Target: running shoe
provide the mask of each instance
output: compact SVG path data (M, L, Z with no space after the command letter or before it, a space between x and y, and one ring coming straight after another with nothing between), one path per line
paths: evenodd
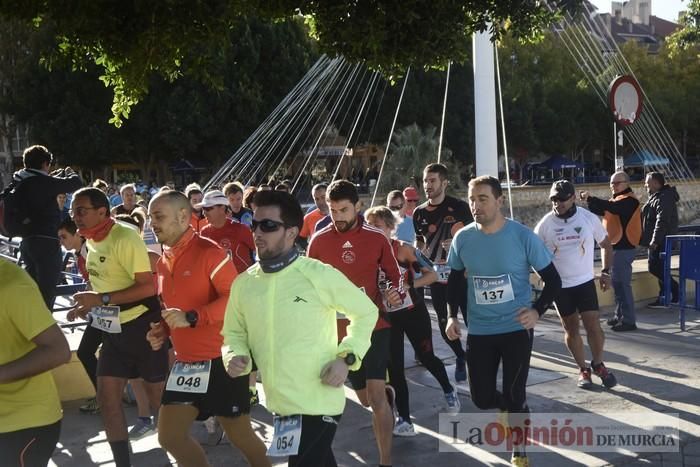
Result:
M400 417L395 421L395 426L393 430L393 435L401 437L412 437L417 435L413 425L409 422Z
M465 382L467 379L467 374L465 360L457 358L455 368L455 382Z
M621 322L620 321L618 317L612 317L614 318L610 318L606 321L609 326L614 326Z
M529 461L527 456L523 454L517 455L516 456L515 452L511 458L511 464L512 466L521 467L528 467L530 466Z
M207 446L215 446L222 442L224 436L224 432L222 428L218 422L215 417L210 417L204 421L204 425L207 431Z
M668 308L660 299L656 299L656 300L648 304L647 305L648 308L657 309L663 309Z
M398 417L396 410L395 401L395 397L396 397L394 388L390 385L386 383L385 389L387 400L390 407L393 419L396 420Z
M84 404L79 407L79 411L82 413L91 414L100 414L100 408L98 403L96 397L92 397L94 398L87 399L85 404Z
M611 388L617 385L616 377L606 367L602 361L600 364L596 366L592 364L593 373L597 375L601 379L603 384L607 388Z
M591 377L591 368L587 368L583 369L580 369L580 371L578 379L577 386L582 389L590 389L593 385Z
M258 393L257 389L251 388L249 388L250 402L250 406L252 407L259 404L260 402Z
M153 418L151 417L149 423L145 422L143 418L139 417L136 423L128 433L129 439L134 441L156 433L156 427Z
M637 330L637 328L636 324L630 324L622 322L621 322L616 325L612 327L612 330L616 332L622 332L633 331Z
M461 403L456 390L449 393L445 393L445 397L447 404L448 412L454 414L459 413L461 407Z

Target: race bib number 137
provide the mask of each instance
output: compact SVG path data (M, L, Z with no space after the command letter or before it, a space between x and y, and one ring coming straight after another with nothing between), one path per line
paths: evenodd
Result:
M499 276L474 276L473 281L476 303L482 305L492 305L509 302L514 300L514 295L510 275L506 274Z

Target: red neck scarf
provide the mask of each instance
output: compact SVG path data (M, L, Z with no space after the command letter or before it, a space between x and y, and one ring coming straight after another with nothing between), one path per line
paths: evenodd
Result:
M109 233L115 222L114 218L108 217L103 221L95 226L91 228L84 228L78 229L78 233L83 237L94 241L99 242L105 239Z
M189 243L195 236L194 230L190 227L188 227L176 244L170 247L166 246L163 246L163 258L168 268L172 271L174 263L177 257L181 255L182 251L184 251Z

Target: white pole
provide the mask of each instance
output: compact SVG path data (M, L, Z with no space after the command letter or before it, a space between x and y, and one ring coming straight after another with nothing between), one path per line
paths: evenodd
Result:
M491 41L488 32L473 34L473 62L475 109L475 136L476 176L487 175L498 177L497 119L496 114L496 105L493 43Z
M445 119L447 101L449 85L451 62L448 62L448 65L446 75L446 83L443 104L439 142L437 160L439 164L441 161L441 157L443 138Z

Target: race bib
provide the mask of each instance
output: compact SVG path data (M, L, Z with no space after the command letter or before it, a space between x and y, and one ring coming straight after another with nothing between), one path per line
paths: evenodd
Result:
M178 392L191 393L207 393L211 366L211 360L196 362L182 362L176 361L170 372L166 386L166 390Z
M273 416L274 435L270 446L267 451L267 455L273 457L281 457L297 455L298 453L302 427L302 415L294 415L285 417Z
M438 281L436 282L443 284L447 284L451 269L447 264L434 264L434 268L438 276Z
M473 277L473 281L476 303L482 305L494 305L509 302L514 300L514 294L511 282L510 275L506 274L499 276L477 276Z
M120 306L99 306L92 308L90 314L92 318L91 323L92 327L105 332L113 334L121 333L121 323L119 318Z

